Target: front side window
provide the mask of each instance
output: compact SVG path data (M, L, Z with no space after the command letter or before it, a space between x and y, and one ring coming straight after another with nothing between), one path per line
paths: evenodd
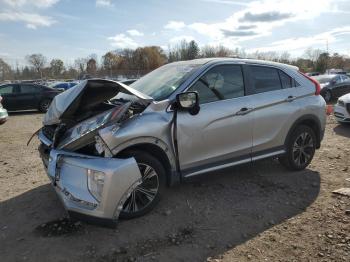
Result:
M200 78L189 90L198 92L199 97L199 101L201 104L227 99L235 98L239 97L244 96L244 84L242 71L241 66L237 65L221 65L215 67L211 69L202 76Z
M39 86L29 85L21 85L21 93L36 93L40 92L40 88Z
M15 89L13 85L8 85L0 87L0 95L9 94L10 94L14 93L14 89Z
M281 83L277 69L269 67L259 66L250 66L251 73L255 86L255 92L258 93L268 92L271 91L278 90L282 89Z

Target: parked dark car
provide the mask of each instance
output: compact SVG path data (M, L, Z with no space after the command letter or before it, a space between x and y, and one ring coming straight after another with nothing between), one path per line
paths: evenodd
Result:
M42 112L46 112L54 97L63 91L40 85L24 83L16 83L14 84L6 84L0 86L0 94L3 98L2 103L5 108L9 111L21 110L36 109Z
M321 74L318 72L310 72L305 74L308 76L317 76Z
M346 75L338 74L335 74L331 75L324 75L314 76L313 78L319 82L321 86L321 94L327 102L331 101L332 99L337 98L341 96L350 92L350 78Z
M77 82L55 82L48 85L48 86L52 88L66 90L78 84Z

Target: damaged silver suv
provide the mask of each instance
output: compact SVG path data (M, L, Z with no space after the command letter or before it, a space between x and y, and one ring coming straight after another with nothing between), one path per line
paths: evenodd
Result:
M324 99L319 95L320 87L318 83L299 72L296 67L277 63L247 59L213 58L167 64L153 71L129 86L113 81L98 79L87 80L55 97L44 119L43 126L38 135L41 142L39 150L51 182L66 209L71 216L96 222L114 225L119 217L128 218L138 217L150 211L156 204L166 186L174 185L189 177L216 170L273 156L278 157L281 163L291 170L302 170L309 165L324 135L326 117Z

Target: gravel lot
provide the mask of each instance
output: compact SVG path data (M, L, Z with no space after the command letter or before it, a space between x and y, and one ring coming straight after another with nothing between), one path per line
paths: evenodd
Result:
M337 124L333 118L329 117L325 138L309 169L295 173L287 171L274 160L266 160L202 176L185 184L169 189L156 209L148 215L137 219L120 221L116 229L105 228L67 220L62 206L50 185L37 151L38 140L26 147L27 139L41 126L42 114L31 112L11 114L9 121L0 127L0 261L215 261L350 261L350 214L345 211L350 209L350 197L333 195L333 190L350 185L345 179L350 177L350 126L344 127Z

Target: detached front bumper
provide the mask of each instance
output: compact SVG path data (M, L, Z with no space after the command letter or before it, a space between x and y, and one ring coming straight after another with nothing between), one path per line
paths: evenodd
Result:
M141 175L137 164L134 158L124 159L95 157L58 150L51 149L47 165L47 173L51 182L69 215L79 219L87 220L90 222L95 222L109 226L115 225L124 204L130 194L141 181ZM104 183L100 201L98 201L90 191L88 184L88 174L89 170L104 173ZM42 157L45 165L44 155Z

